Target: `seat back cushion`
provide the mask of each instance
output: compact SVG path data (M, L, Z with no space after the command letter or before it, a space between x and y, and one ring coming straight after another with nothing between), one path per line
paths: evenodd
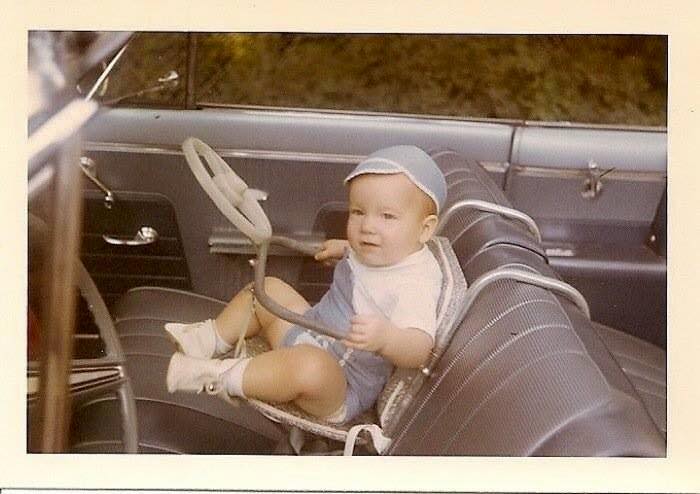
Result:
M437 320L437 327L433 349L431 353L431 361L436 361L443 354L459 323L466 293L467 285L458 260L448 240L443 237L434 237L428 244L441 269L443 277L443 284L440 297L438 301ZM386 434L390 435L401 415L409 405L427 377L419 369L396 368L380 395L377 404L377 411L380 424Z
M638 398L604 350L596 347L590 322L575 309L564 310L564 302L545 289L510 280L501 280L493 283L483 290L472 305L430 378L420 390L394 430L389 454L406 455L597 456L662 456L666 453L664 441Z

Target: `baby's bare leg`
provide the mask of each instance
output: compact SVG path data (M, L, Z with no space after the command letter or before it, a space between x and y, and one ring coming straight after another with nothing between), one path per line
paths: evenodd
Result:
M347 385L343 371L334 358L324 350L308 345L300 345L292 347L281 348L258 355L250 361L243 376L243 390L246 396L273 403L283 403L292 401L305 411L319 417L326 417L336 412L344 402Z
M251 307L252 294L249 284L235 296L216 319L216 326L220 336L223 340L230 344L238 340L241 328L248 318ZM279 318L268 311L257 301L254 306L254 317L251 317L245 333L246 337L255 335L260 331L273 348L278 348L286 332L292 324ZM311 307L302 296L293 288L281 280L273 277L265 277L265 291L271 298L284 307L298 314L302 314Z
M344 373L334 358L324 350L310 345L301 345L280 349L282 340L292 324L267 311L260 303L256 302L254 314L246 330L246 337L261 333L274 349L252 358L246 367L242 383L243 391L247 397L274 403L293 402L308 413L321 417L335 413L345 401L346 383ZM244 323L251 306L252 293L248 287L237 294L216 320L216 325L221 337L229 343L236 341L241 327ZM268 277L264 280L266 292L275 301L289 310L303 315L310 307L307 301L288 284L276 278Z

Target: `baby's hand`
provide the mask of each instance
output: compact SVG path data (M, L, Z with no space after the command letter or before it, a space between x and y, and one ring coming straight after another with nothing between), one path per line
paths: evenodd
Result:
M387 319L381 316L367 315L355 315L351 320L351 328L344 342L349 347L375 352L381 352L386 345L389 334L395 326Z
M314 256L315 260L321 262L327 266L333 266L342 259L348 244L347 240L335 239L331 239L323 242L319 250Z

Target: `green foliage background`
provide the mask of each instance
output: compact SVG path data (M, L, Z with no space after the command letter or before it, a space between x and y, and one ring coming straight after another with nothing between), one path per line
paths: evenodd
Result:
M257 34L197 34L196 97L198 102L387 112L515 119L662 126L666 125L667 79L667 38L663 36L623 35L430 35ZM126 64L132 79L149 70L164 72L177 65L181 74L186 74L186 35L149 33L138 38L132 49L139 54ZM170 96L177 100L185 98L182 86ZM143 102L154 102L163 95L150 95Z

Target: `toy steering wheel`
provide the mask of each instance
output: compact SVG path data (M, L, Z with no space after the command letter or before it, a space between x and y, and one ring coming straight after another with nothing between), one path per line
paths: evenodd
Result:
M195 177L224 216L228 219L255 244L259 245L271 238L272 231L270 222L258 201L265 197L263 192L249 188L245 182L226 164L224 160L202 141L192 136L183 141L182 148L186 159ZM201 159L200 154L204 157L211 172L207 169Z
M344 333L306 318L285 308L266 294L264 287L265 269L268 249L271 242L296 250L308 255L313 255L315 250L307 245L285 237L273 236L270 222L259 203L265 196L263 192L251 188L231 169L227 163L206 144L197 138L189 137L183 142L182 147L186 160L197 180L221 212L245 235L254 243L257 253L257 260L254 265L254 286L255 298L268 310L279 317L293 323L336 338L342 338ZM210 170L206 168L199 155L202 154Z

